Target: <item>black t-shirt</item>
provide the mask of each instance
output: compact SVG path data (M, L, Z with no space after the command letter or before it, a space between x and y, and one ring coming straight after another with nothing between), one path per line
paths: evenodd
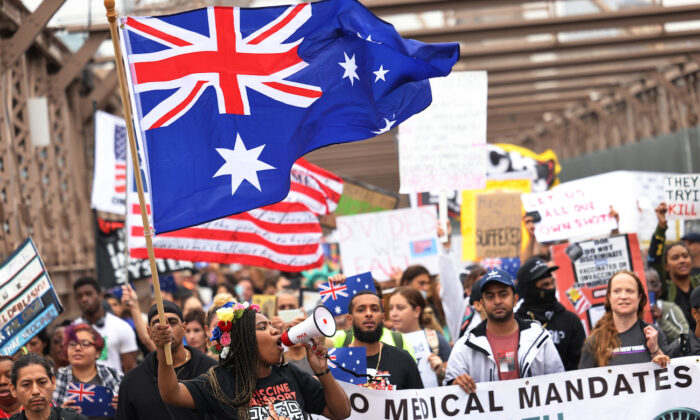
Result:
M688 292L684 292L684 291L677 287L675 302L682 310L688 322L689 326L689 331L694 331L696 326L696 322L691 313L690 294L692 287Z
M268 418L268 403L274 401L274 409L279 417L287 417L291 420L302 420L306 418L306 413L321 414L326 406L323 388L320 382L310 375L290 364L278 366L273 366L271 374L264 378L258 378L251 402L250 415L251 420L263 420ZM198 412L209 413L217 417L229 419L236 418L236 411L228 405L222 403L214 397L208 376L205 374L193 380L184 382L194 401ZM231 374L223 368L217 366L214 370L220 387L224 394L232 398L236 393L234 380Z
M646 339L643 330L647 324L639 319L633 326L626 331L617 334L621 344L618 348L613 349L612 357L609 363L610 366L649 362L652 358L650 353L646 346ZM596 367L595 358L592 350L594 347L593 341L590 337L584 345L579 368L587 368ZM667 348L667 342L664 335L658 327L651 325L658 331L658 340L659 348L663 350Z
M387 344L382 344L381 352L373 356L367 356L367 373L371 376L375 376L376 381L372 381L369 387L377 389L391 389L395 390L410 389L420 389L424 388L416 362L407 351ZM381 353L381 361L379 358Z

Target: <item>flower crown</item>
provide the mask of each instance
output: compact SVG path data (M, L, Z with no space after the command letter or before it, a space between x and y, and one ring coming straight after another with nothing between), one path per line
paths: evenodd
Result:
M256 312L260 312L260 307L256 304L251 305L247 302L241 303L228 302L216 311L219 320L216 326L212 332L212 336L210 341L216 341L216 344L209 349L214 353L219 354L221 358L226 358L230 351L231 339L230 332L234 323L243 316L244 310L250 309Z

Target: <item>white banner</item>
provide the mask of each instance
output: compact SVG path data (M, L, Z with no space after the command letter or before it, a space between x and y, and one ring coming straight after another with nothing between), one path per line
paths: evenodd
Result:
M424 206L414 209L406 209L378 212L349 216L337 217L336 222L337 227L336 236L339 246L344 273L360 273L371 271L374 278L379 281L388 280L395 269L403 270L411 264L423 264L432 274L437 273L438 261L438 244L436 235L437 215L435 206Z
M691 174L687 175L677 175L664 177L664 199L668 206L668 214L669 219L686 220L700 219L700 174Z
M696 356L674 359L666 369L652 363L648 363L589 369L508 381L479 383L475 393L467 394L456 386L400 391L376 391L347 383L339 382L350 398L352 420L406 420L410 419L437 420L461 418L477 419L568 420L599 418L612 419L700 419L700 399L698 395L700 376L700 359Z
M617 222L609 216L611 201L609 194L602 185L598 188L592 186L569 186L562 184L547 192L522 194L521 199L527 212L538 211L542 220L535 224L535 237L540 242L544 242L573 239L577 239L608 234L617 227Z
M124 119L112 115L98 110L95 115L95 160L91 206L95 210L124 215L126 211L126 161L128 150L128 141Z
M485 71L455 72L446 77L430 79L433 101L426 110L406 121L399 127L399 153L400 193L435 191L447 191L484 188L486 180L486 125L487 75Z

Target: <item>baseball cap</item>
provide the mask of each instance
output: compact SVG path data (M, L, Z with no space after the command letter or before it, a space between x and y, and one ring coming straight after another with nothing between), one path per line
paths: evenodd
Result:
M684 235L684 236L680 239L684 241L695 242L700 243L700 232L689 232Z
M506 285L514 289L515 287L512 277L509 273L503 270L497 269L488 271L479 281L480 287L480 292L483 292L484 287L489 283L494 282L498 282Z
M551 276L551 272L558 270L559 266L548 266L546 261L539 257L531 257L518 269L517 276L518 285L521 287L527 283L536 281Z
M700 308L700 286L698 286L691 292L690 297L690 304L691 308Z
M181 322L183 319L183 314L181 309L178 305L173 302L169 300L163 300L164 313L171 313L177 315ZM150 323L154 316L158 313L156 304L151 306L148 312L148 322Z

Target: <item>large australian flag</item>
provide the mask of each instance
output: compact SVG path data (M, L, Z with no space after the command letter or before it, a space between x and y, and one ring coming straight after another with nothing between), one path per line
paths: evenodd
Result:
M327 0L288 6L260 8L212 7L166 16L121 18L121 38L139 141L144 142L156 234L171 231L278 202L289 194L291 166L299 157L319 147L373 137L388 131L432 103L428 78L448 75L459 56L458 44L427 44L401 38L394 27L376 17L356 0Z

